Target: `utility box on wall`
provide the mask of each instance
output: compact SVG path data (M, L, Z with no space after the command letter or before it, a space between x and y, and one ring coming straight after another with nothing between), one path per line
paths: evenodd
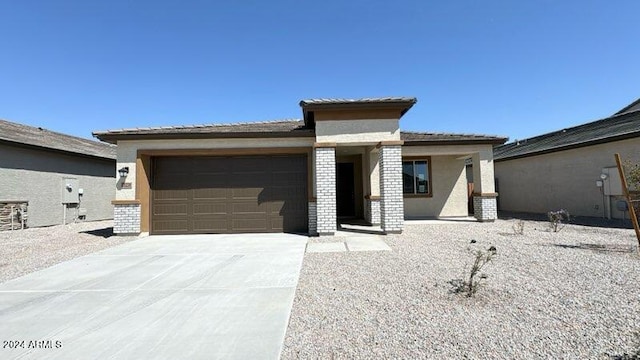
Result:
M64 178L62 182L62 204L75 204L79 203L79 180L74 178Z
M604 188L603 186L604 195L611 196L619 196L623 195L623 189L622 191L621 181L617 167L608 167L602 169L602 174L607 175L604 181Z

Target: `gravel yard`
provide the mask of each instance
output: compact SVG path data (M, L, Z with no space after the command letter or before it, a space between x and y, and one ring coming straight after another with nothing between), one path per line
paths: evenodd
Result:
M65 261L101 250L137 238L137 237L112 236L113 221L97 221L11 231L0 231L0 283L56 264Z
M640 350L640 259L633 230L569 225L557 233L550 232L546 222L525 222L524 235L514 235L515 220L499 220L494 223L459 222L443 224L406 224L404 234L384 238L393 251L381 252L306 253L282 355L282 359L340 358L394 358L415 359L419 358L524 359L532 358L577 359L615 359ZM452 293L451 280L463 277L473 262L472 250L492 247L497 247L497 257L482 270L489 276L474 298Z

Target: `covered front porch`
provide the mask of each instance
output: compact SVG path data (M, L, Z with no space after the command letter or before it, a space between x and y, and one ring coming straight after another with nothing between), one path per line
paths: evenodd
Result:
M473 199L474 217L480 221L492 221L496 219L496 195L493 183L493 170L491 146L484 145L422 146L412 146L401 141L389 141L376 144L316 144L313 157L314 197L310 202L310 224L311 234L332 235L344 224L353 225L368 225L385 233L398 233L402 231L404 220L447 218L464 218L469 216L468 206L470 195ZM473 181L475 192L469 195L465 164L469 159L473 163L474 172Z

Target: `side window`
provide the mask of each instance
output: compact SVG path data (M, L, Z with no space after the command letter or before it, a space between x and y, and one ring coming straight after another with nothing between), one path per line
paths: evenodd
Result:
M431 189L430 158L423 158L425 159L407 160L403 161L403 193L406 195L427 196L431 196Z
M404 161L403 164L403 194L413 194L415 193L414 170L414 166L412 161Z

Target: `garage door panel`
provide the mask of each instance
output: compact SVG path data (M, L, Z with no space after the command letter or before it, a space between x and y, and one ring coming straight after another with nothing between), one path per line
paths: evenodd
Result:
M272 173L271 178L272 184L287 184L292 182L301 182L306 181L306 173L294 172L280 172L276 173Z
M193 174L191 183L192 182L193 186L203 188L210 188L212 184L216 184L216 188L224 189L228 188L231 184L231 179L229 179L228 173L201 173L197 174Z
M234 201L231 205L230 211L232 215L246 214L263 214L265 217L268 210L268 203L256 204L255 201Z
M265 156L239 156L237 157L233 157L230 163L230 171L233 173L254 172L258 169L263 168L264 161L271 161L269 157Z
M245 232L306 232L308 220L307 191L307 160L306 155L218 157L162 157L154 158L154 169L152 191L152 233L222 233Z
M170 203L172 204L157 204L154 208L153 215L160 216L160 215L177 216L184 215L184 216L188 215L188 204L176 204Z
M158 191L154 192L154 200L187 200L189 196L189 191L187 190L166 190L162 191Z
M193 215L217 215L222 216L227 214L227 209L228 207L226 202L215 202L213 203L195 203L191 206L193 206Z
M239 232L265 232L265 230L272 230L267 227L267 219L246 218L242 216L231 220L232 222L232 227Z
M229 185L229 187L236 188L263 188L269 184L269 179L265 178L266 177L264 172L251 172L241 173L233 172L230 177L232 180Z
M228 197L228 189L224 188L199 188L192 191L194 200L226 200Z
M272 218L270 221L270 225L271 229L276 230L282 231L284 227L284 222L282 218Z
M194 232L226 232L228 227L227 220L225 219L212 219L206 218L208 219L197 219L193 221L193 228Z
M259 198L264 191L266 189L262 188L235 188L231 189L231 197L234 199L250 199L254 200Z
M282 210L285 206L285 201L281 201L274 201L267 204L269 213L276 213L280 214Z
M171 220L154 220L152 223L153 232L172 233L184 233L183 229L187 228L188 222L187 220L178 220L175 219Z

